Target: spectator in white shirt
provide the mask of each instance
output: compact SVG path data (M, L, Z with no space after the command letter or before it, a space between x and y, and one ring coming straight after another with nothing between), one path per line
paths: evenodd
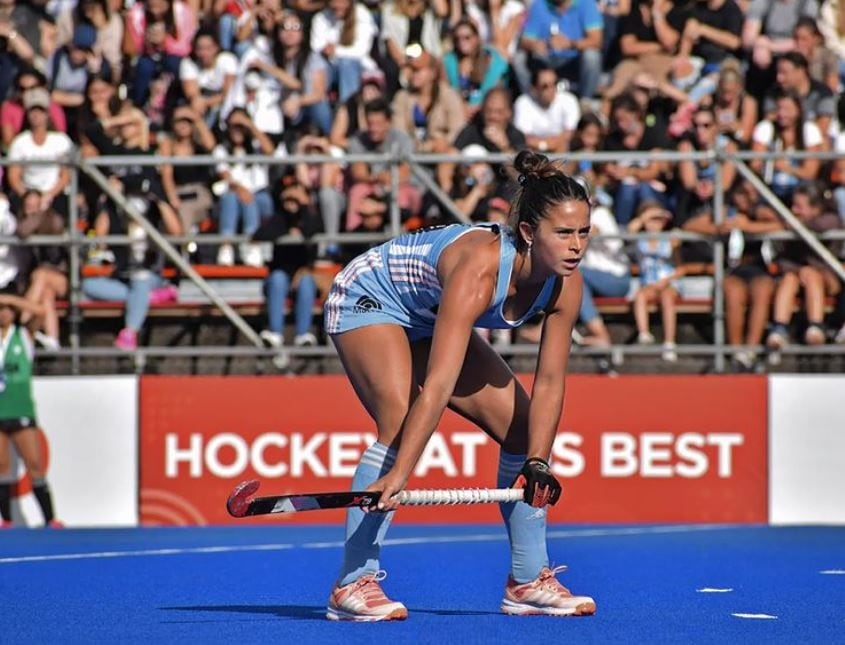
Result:
M526 137L527 146L543 151L563 152L568 149L571 136L577 125L581 114L578 100L572 93L557 90L557 73L550 67L537 67L531 74L531 92L520 96L514 103L514 124Z
M217 123L222 107L234 82L238 64L235 55L221 49L216 36L212 31L199 31L194 39L191 56L181 59L179 74L183 94L197 114L201 115L208 126L213 128Z
M338 86L338 102L343 103L360 89L360 78L363 70L375 70L376 66L370 55L374 40L378 31L372 16L365 6L352 0L329 0L327 8L315 15L311 27L310 47L312 51L321 53L328 62L332 73L332 84Z
M28 128L12 139L8 154L9 160L23 162L21 165L10 165L8 171L8 182L12 192L13 205L30 189L38 190L42 195L43 206L45 210L50 207L63 214L67 214L67 200L64 193L70 179L68 168L60 165L25 165L25 162L37 160L49 160L60 161L69 154L73 146L71 140L63 133L51 130L48 112L50 97L46 89L36 88L26 92L23 97L23 102Z

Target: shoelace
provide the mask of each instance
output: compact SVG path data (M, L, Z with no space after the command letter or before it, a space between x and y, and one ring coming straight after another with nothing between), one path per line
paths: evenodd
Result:
M353 593L360 593L366 602L375 598L384 598L385 594L378 584L388 576L386 570L379 570L372 574L368 574L361 577L357 582ZM370 583L376 583L374 586Z
M568 589L557 580L556 575L565 571L568 569L568 565L559 565L552 568L548 568L541 572L539 579L540 583L550 590L557 592L562 591L570 595L572 594Z

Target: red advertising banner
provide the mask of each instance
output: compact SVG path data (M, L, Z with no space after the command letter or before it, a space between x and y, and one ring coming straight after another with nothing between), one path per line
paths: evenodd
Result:
M617 378L573 374L568 380L564 414L552 455L553 470L565 486L562 500L550 511L550 522L659 522L754 523L767 521L767 390L765 376L628 376ZM261 495L347 490L362 451L375 440L375 428L343 376L299 377L156 377L141 378L140 422L141 520L143 524L212 524L289 521L315 523L341 522L343 511L325 511L234 520L227 515L224 502L234 485L249 478L262 481ZM408 488L452 488L495 487L499 447L471 423L448 412L423 454ZM496 506L403 508L395 520L405 522L495 522L500 518ZM531 377L521 377L529 390Z

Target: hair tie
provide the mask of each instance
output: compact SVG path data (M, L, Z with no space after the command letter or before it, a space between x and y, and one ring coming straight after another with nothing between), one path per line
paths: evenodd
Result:
M518 177L518 182L520 185L524 185L527 179L525 174L520 174Z

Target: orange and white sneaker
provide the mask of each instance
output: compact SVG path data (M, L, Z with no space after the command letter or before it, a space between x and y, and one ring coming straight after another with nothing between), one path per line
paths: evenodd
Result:
M382 570L375 573L366 574L351 583L344 586L335 587L331 593L327 609L327 619L332 620L344 620L360 622L370 622L390 620L404 620L408 614L407 609L402 603L390 600L385 594L379 583L386 578L386 572Z
M509 576L501 608L502 613L513 615L535 615L574 616L593 615L596 610L596 604L592 598L585 596L575 596L555 578L556 574L566 570L567 566L559 566L552 569L544 566L537 579L520 585Z

